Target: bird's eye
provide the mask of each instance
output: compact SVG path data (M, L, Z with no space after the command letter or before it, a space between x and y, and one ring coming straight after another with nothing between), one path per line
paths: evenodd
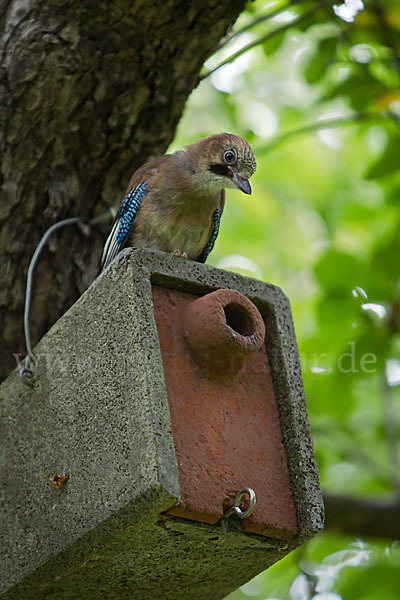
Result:
M227 163L231 163L235 160L235 156L234 152L230 151L226 151L224 154L224 159Z

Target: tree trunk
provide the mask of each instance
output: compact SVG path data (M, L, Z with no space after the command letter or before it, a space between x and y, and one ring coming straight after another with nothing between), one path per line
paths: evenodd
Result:
M94 216L118 204L132 172L150 157L164 152L172 140L187 97L198 82L200 67L244 7L245 0L225 2L218 0L154 0L122 0L82 2L78 0L0 0L0 283L1 336L0 343L0 378L5 377L15 364L14 353L25 353L22 325L26 272L34 249L44 231L57 220L75 215ZM32 333L34 343L82 293L96 276L108 224L91 229L71 226L56 234L41 259L37 270L32 315Z

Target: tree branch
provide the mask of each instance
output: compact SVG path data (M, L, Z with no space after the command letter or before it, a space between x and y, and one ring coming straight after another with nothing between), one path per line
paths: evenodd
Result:
M350 535L360 536L385 537L391 539L400 539L400 496L392 500L378 500L354 498L331 494L324 494L325 512L326 521L325 528L329 531L334 531Z

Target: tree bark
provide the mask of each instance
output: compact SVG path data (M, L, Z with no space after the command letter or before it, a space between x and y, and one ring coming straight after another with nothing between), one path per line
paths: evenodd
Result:
M216 0L157 0L151 3L140 0L122 0L82 2L78 0L0 0L0 302L1 318L0 345L0 378L5 377L15 364L14 353L25 353L22 326L25 279L30 258L42 234L53 222L74 215L91 216L100 214L112 205L118 206L122 194L133 171L150 157L164 153L173 137L187 97L198 82L200 67L244 7L245 0L233 0L227 3ZM56 234L41 259L37 270L32 317L32 335L35 343L89 285L96 275L108 223L89 232L85 227L69 227Z

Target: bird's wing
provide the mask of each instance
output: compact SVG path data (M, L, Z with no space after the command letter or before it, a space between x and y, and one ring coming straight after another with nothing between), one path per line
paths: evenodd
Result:
M221 216L224 208L225 200L225 190L221 190L221 197L218 205L213 214L212 219L212 223L209 237L207 243L202 252L197 260L199 262L205 263L208 257L214 246L219 231Z
M144 196L146 193L147 182L144 182L131 189L123 201L120 208L117 213L113 226L105 244L101 261L101 270L104 270L112 261L122 248L133 226L136 215Z

